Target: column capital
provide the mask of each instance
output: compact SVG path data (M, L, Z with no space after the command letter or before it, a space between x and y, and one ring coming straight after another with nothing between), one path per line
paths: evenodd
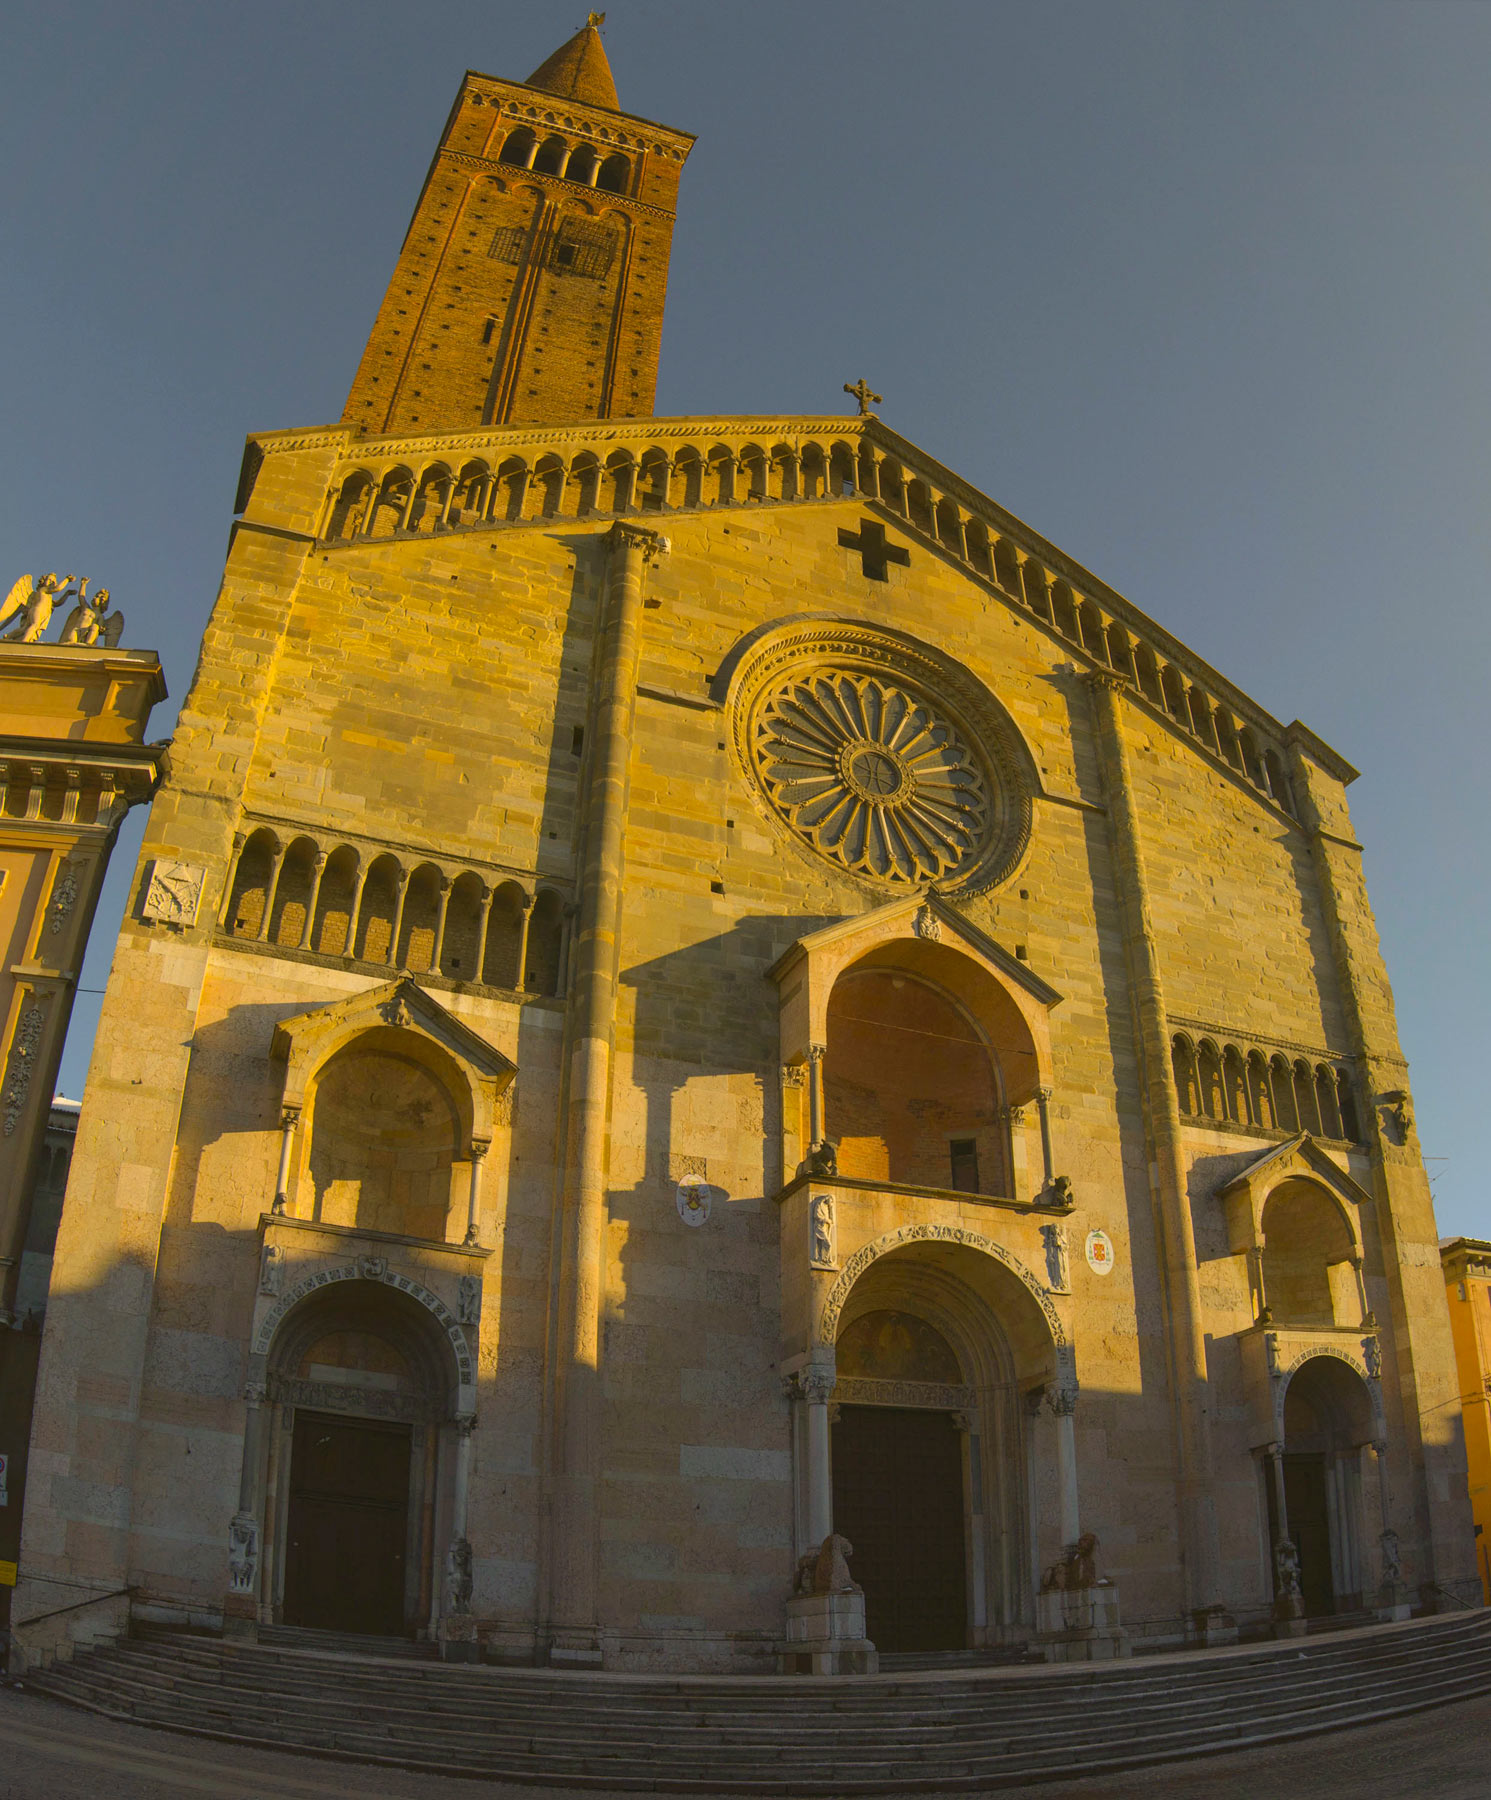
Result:
M1082 680L1093 690L1117 693L1127 690L1132 685L1128 678L1120 672L1109 669L1100 668L1083 673Z
M485 1157L491 1148L491 1139L473 1136L470 1141L469 1148L471 1159L477 1161Z
M302 1115L303 1108L301 1104L288 1102L282 1103L281 1112L281 1130L292 1129L299 1121Z
M454 1423L458 1438L465 1441L470 1439L477 1425L477 1414L472 1413L459 1415L455 1418Z
M1052 1412L1057 1418L1074 1416L1077 1400L1077 1390L1075 1386L1052 1386L1046 1397Z
M826 1044L814 1043L808 1046L808 1060L812 1063L820 1063L826 1058L827 1050Z
M801 1391L804 1397L810 1405L827 1405L830 1399L835 1385L835 1377L826 1371L810 1369L802 1372L798 1378Z

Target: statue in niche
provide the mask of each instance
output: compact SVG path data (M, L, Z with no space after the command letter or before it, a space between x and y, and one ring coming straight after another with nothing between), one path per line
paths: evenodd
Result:
M1381 1097L1382 1110L1393 1128L1397 1143L1401 1146L1407 1145L1412 1125L1412 1117L1407 1090L1386 1091Z
M1061 1592L1081 1590L1107 1584L1099 1581L1096 1569L1096 1557L1100 1542L1094 1533L1088 1532L1083 1534L1074 1545L1068 1546L1060 1559L1046 1571L1041 1584L1041 1592Z
M115 648L122 637L124 618L117 610L107 617L111 590L101 587L90 601L87 595L88 579L81 582L77 595L78 603L67 617L58 641L63 645L75 644L85 647Z
M1045 1254L1049 1288L1054 1292L1067 1293L1070 1288L1069 1251L1066 1229L1062 1223L1056 1222L1041 1226L1041 1233Z
M463 1325L474 1325L479 1322L481 1305L481 1281L479 1277L468 1274L460 1277L458 1285L458 1320Z
M813 1267L830 1270L834 1267L834 1201L831 1195L816 1195L811 1202L811 1262Z
M1381 1547L1383 1574L1381 1583L1385 1587L1395 1587L1402 1582L1402 1573L1399 1540L1397 1533L1390 1527L1380 1534L1379 1542Z
M39 641L49 626L54 609L70 596L64 592L59 599L59 589L65 589L75 578L71 575L60 577L55 573L48 573L35 583L29 574L23 575L15 582L0 609L0 627L19 615L19 623L5 637L6 642L34 643Z
M1362 1348L1368 1378L1380 1381L1382 1373L1382 1358L1379 1338L1373 1335L1362 1338Z
M853 1546L841 1535L830 1533L816 1550L810 1551L799 1559L794 1586L796 1593L803 1595L857 1593L862 1591L850 1575L847 1560L853 1553Z

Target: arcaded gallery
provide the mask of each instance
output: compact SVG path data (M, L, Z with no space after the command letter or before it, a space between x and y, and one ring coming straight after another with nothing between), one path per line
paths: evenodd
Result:
M903 1656L1099 1658L1271 1632L1326 1615L1396 1616L1476 1570L1436 1231L1346 791L1357 771L1302 723L1282 724L1142 611L882 421L863 381L840 417L653 417L670 234L692 136L623 111L593 24L525 81L464 77L340 421L248 439L225 569L132 884L71 1163L43 1339L17 1605L39 1616L80 1582L108 1595L107 1617L253 1634L285 1626L412 1639L449 1659L631 1670L857 1673ZM55 1612L45 1645L64 1654L80 1615Z

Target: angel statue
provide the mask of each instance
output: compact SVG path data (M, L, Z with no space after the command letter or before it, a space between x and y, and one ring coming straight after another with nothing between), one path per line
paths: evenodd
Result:
M20 621L13 630L6 634L5 642L37 643L47 630L55 607L60 603L58 592L75 578L70 574L64 577L49 573L36 583L28 573L19 578L0 607L0 627L19 614Z
M78 604L67 617L58 641L63 645L116 647L122 634L124 617L117 609L105 619L110 600L110 589L101 587L90 601L87 594L88 578L83 578L77 593Z

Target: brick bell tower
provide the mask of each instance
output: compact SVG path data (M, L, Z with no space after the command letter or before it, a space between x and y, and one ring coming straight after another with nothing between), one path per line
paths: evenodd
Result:
M365 434L462 430L487 424L575 422L590 418L649 416L653 409L677 186L694 137L622 112L598 28L606 15L592 12L587 23L521 85L468 71L444 131L346 405L342 422Z

